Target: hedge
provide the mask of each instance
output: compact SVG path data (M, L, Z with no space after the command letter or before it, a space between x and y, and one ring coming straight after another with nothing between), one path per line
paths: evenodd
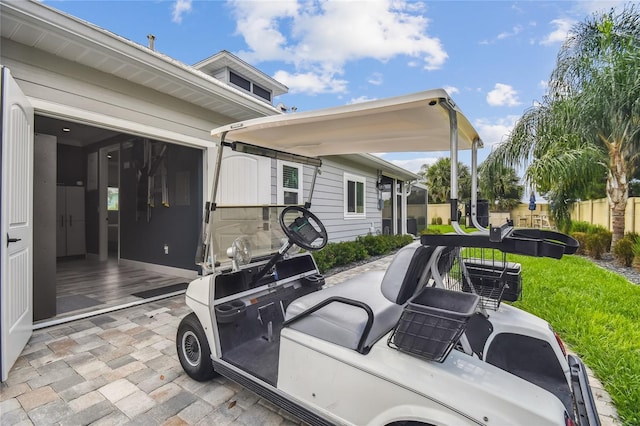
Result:
M379 256L389 253L414 241L413 235L368 235L359 237L354 241L350 241L334 243L329 243L321 250L312 253L320 272L324 273L332 268L343 266L366 259L372 256Z

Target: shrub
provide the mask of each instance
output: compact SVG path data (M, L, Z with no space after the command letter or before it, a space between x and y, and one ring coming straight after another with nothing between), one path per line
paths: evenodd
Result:
M388 235L367 235L358 237L356 241L363 245L365 249L370 256L375 256L383 254L391 250L389 243Z
M411 235L405 234L403 235L396 235L392 236L393 246L394 249L400 248L405 246L409 244L414 241L414 237Z
M335 259L334 266L341 266L358 261L363 260L369 256L365 246L356 241L349 241L335 244L333 248Z
M593 226L591 223L584 221L575 221L571 223L571 233L578 232L585 233L589 233L591 230Z
M602 244L604 248L603 252L609 252L611 249L612 237L612 233L606 228L600 225L594 225L590 232L592 234L596 234L600 235L598 238L602 239Z
M437 217L436 220L436 225L442 225L443 222L441 217Z
M640 239L637 239L633 245L632 250L634 254L634 256L640 258Z
M633 248L634 246L634 241L626 236L618 241L613 248L614 255L617 261L624 266L629 267L632 265L634 256Z
M571 234L570 235L578 241L579 245L578 250L577 248L576 254L580 255L584 255L586 251L586 235L588 235L584 232L578 232L571 232Z
M624 237L630 240L634 245L640 238L640 234L639 234L635 232L627 232Z
M438 217L437 216L433 216L435 217L432 217L431 221L431 225L437 225L437 221Z
M595 259L601 259L603 253L607 252L610 248L611 243L612 233L606 230L598 229L596 232L588 233L585 239L585 248L589 255Z
M321 250L312 253L321 274L332 268L363 260L372 255L382 255L413 242L413 236L409 235L367 235L358 237L355 241L350 241L335 243L329 243Z
M332 248L336 243L328 243L322 250L316 251L312 253L320 273L324 273L335 265L335 255Z
M431 234L442 234L442 232L440 229L434 228L425 228L427 229L423 229L420 233L420 235Z

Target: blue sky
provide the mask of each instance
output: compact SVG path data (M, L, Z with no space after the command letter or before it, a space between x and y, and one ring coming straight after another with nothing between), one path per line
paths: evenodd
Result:
M423 2L399 0L381 1L250 1L246 0L212 1L173 0L169 1L68 1L46 0L48 5L90 22L140 44L147 45L147 34L155 34L155 49L187 64L193 64L222 50L228 50L289 87L289 93L273 100L304 111L405 94L441 87L446 89L479 132L486 146L478 155L481 162L493 146L505 138L519 116L543 97L559 49L574 23L581 21L594 12L622 5L619 1L448 1ZM447 153L392 153L381 156L414 172ZM460 156L461 161L469 163L469 155Z

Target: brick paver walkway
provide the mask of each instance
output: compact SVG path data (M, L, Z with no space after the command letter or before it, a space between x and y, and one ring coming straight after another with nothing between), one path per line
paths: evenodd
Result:
M137 307L36 331L5 382L0 385L0 424L5 425L117 425L121 424L142 425L277 425L300 424L299 420L240 386L224 378L218 378L206 383L193 382L183 371L176 356L175 337L180 319L190 312L184 301L183 295ZM327 278L327 284L332 285L368 270L385 268L391 260L387 257ZM600 400L599 407L603 425L615 424L615 411L600 386L594 391Z

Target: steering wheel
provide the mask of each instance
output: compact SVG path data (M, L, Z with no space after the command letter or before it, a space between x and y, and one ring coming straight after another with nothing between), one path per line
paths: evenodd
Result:
M328 243L328 235L325 227L317 217L306 208L294 205L286 207L280 214L279 221L282 228L289 241L306 250L313 251L322 249ZM290 215L295 214L295 218L292 220L286 216Z

